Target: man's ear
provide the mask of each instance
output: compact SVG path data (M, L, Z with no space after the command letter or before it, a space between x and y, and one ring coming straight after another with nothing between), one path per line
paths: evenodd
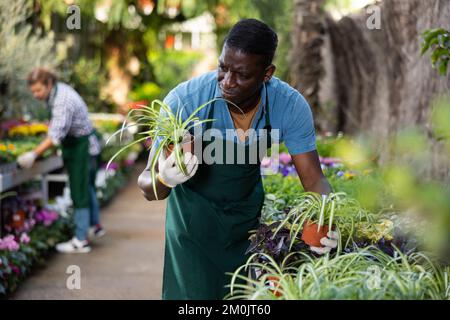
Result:
M272 77L276 69L276 66L272 64L270 66L265 69L264 82L268 82Z

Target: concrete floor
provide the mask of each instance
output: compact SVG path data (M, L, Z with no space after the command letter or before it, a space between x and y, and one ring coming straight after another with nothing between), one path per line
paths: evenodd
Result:
M136 184L138 174L142 168L138 165L135 173L117 196L101 213L101 219L107 233L104 237L93 243L91 252L87 254L63 254L55 253L50 256L45 267L37 270L23 283L11 297L11 299L155 299L161 299L164 239L165 201L149 202L143 198ZM71 274L65 272L70 265L79 266L81 275L81 289L68 289L66 283Z

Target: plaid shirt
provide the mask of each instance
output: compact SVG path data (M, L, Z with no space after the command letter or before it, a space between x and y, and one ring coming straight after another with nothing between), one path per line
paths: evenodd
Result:
M49 126L48 134L54 145L59 145L66 136L73 136L77 137L84 136L91 134L93 131L93 126L89 118L87 106L81 97L73 88L66 84L59 81L52 89L47 102L52 112L52 117ZM100 154L101 148L98 140L95 135L90 135L89 138L89 154L94 156Z

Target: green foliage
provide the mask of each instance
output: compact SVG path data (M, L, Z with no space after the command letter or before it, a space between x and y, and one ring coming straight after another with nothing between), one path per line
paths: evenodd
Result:
M268 0L251 0L255 10L257 10L261 19L265 22L277 32L279 42L276 54L274 59L274 63L277 67L275 75L285 81L289 81L289 77L291 62L289 57L292 46L292 35L291 37L293 21L293 1L289 0L276 1Z
M348 300L370 300L415 299L420 300L427 299L438 300L450 298L450 283L448 279L449 267L443 267L439 265L425 253L418 253L404 254L397 250L394 258L371 246L348 254L315 258L303 253L298 253L299 258L292 263L287 263L292 254L287 256L282 263L278 263L268 255L262 254L256 254L250 257L247 263L236 270L231 281L231 293L225 298L232 299L245 299L258 300L262 299L301 300L343 299ZM257 270L262 274L256 279L243 275L243 271L250 269ZM254 262L256 257L263 255L267 263Z
M52 33L45 35L38 33L34 33L31 26L25 23L30 14L30 7L29 2L25 0L12 1L0 0L0 41L1 45L0 56L0 119L18 117L30 112L30 110L41 104L34 100L28 90L25 80L28 73L35 67L40 66L53 67L58 63L53 50L54 41Z
M443 97L437 100L433 107L432 119L433 132L435 136L438 140L445 140L450 143L450 96L446 96L448 97Z
M101 88L107 83L107 71L103 68L99 59L95 59L89 60L85 58L81 58L70 68L72 72L69 79L69 83L73 86L75 90L79 93L86 103L90 112L113 111L111 106L106 101L106 97L102 97Z
M174 113L170 106L159 100L154 100L150 105L140 109L131 110L128 114L121 129L111 136L109 140L113 139L117 135L123 133L123 130L135 126L139 128L147 128L143 131L138 133L144 137L139 138L123 147L110 158L107 168L113 160L125 150L148 139L152 140L152 157L150 165L150 172L152 181L156 181L156 164L161 153L169 149L169 145L173 145L173 152L175 156L175 162L179 169L187 176L186 168L183 159L184 155L182 149L182 144L192 142L186 140L189 136L190 130L206 122L213 121L213 119L207 119L201 120L197 117L198 112L217 99L214 99L198 106L184 121L182 115L184 108L180 105ZM156 188L154 188L154 193L157 200L158 198ZM133 123L129 125L126 124L129 118Z
M137 86L131 93L130 91L130 97L132 101L151 101L161 97L161 89L156 83L152 82L146 82L141 85Z
M431 52L431 61L434 68L439 70L440 75L445 76L447 73L447 69L450 58L450 40L449 31L442 28L436 28L427 30L422 33L423 43L422 41L421 55L425 54L429 49Z
M316 143L317 149L318 154L322 157L336 157L337 153L336 147L338 142L343 138L341 136L335 137L328 137L318 136L317 139Z
M198 52L190 52L171 50L152 51L152 50L148 52L148 60L154 67L154 72L157 84L161 87L161 97L165 97L169 91L179 84L181 82L189 79L195 65L202 58L202 54Z

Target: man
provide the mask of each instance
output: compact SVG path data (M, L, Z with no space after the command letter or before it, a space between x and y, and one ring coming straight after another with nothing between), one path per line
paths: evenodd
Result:
M198 156L187 153L184 158L188 175L182 174L176 165L172 155L166 159L163 154L159 157L157 181L152 181L147 167L140 175L138 183L147 199L154 200L153 187L154 182L159 199L167 197L166 238L163 284L163 299L222 299L227 292L226 285L230 283L230 278L226 273L232 272L246 261L245 252L249 244L247 232L257 228L264 197L260 172L260 164L209 164L205 163L199 164ZM222 98L228 101L216 101L200 111L199 118L206 119L214 118L215 122L207 122L205 126L207 130L213 127L221 132L230 129L237 129L239 141L245 144L247 152L252 144L258 142L258 138L243 134L248 129L265 129L270 146L271 131L279 131L279 140L285 142L305 190L326 194L331 193L331 187L322 173L316 149L314 125L310 107L300 93L274 76L275 68L272 62L277 45L277 35L265 24L252 18L238 22L232 29L226 39L219 60L218 71L208 73L181 84L169 93L165 101L173 110L177 110L179 104L183 104L184 112L188 115L199 106L215 98ZM336 234L332 233L321 241L324 247L310 249L318 253L328 252L337 245ZM153 156L155 145L150 152L149 163ZM209 143L202 149L207 150ZM227 140L226 145L233 143Z
M53 73L43 68L37 68L30 73L27 80L30 89L34 97L39 100L46 101L51 111L51 120L49 126L48 135L33 151L25 153L18 158L19 165L25 168L30 168L38 157L53 146L61 146L64 164L68 171L70 188L74 209L75 235L70 241L58 244L56 248L59 252L68 253L85 253L90 252L91 248L88 242L88 236L89 232L96 238L106 234L99 221L99 206L95 189L95 179L97 167L98 156L100 152L100 146L91 122L88 117L88 112L86 104L76 91L68 85L58 81Z

